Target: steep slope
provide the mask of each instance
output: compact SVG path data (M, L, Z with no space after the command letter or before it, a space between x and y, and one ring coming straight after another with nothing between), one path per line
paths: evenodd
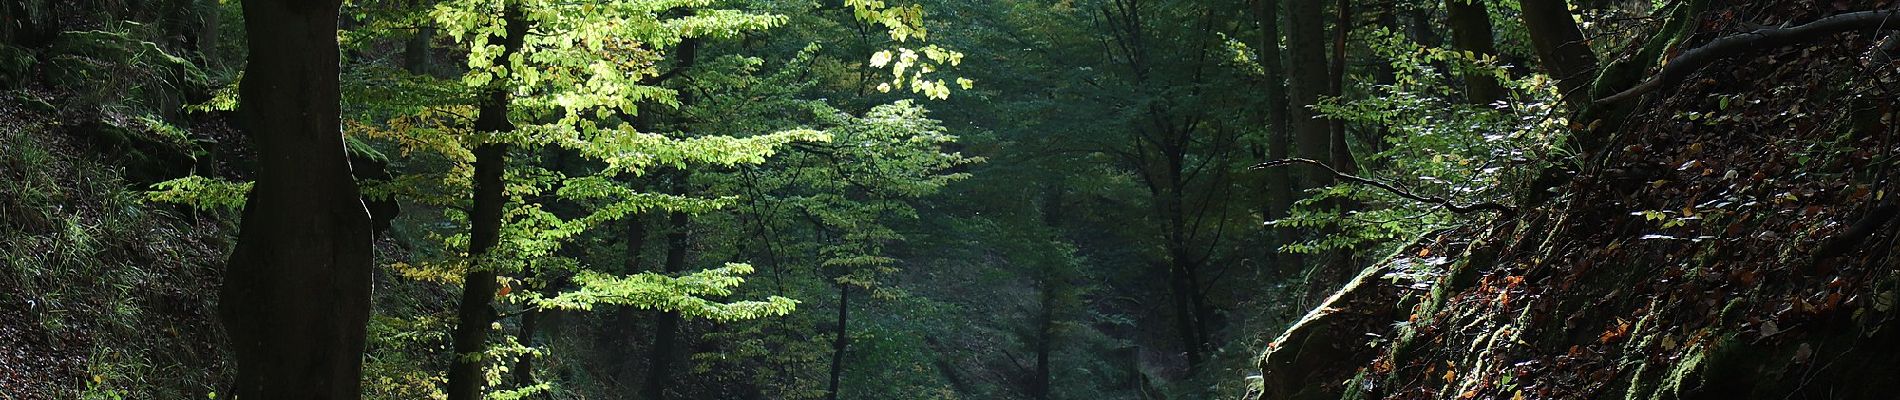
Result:
M146 18L129 8L119 17L91 13L78 4L56 4L39 15L59 20L59 31L36 42L0 43L0 399L204 398L218 392L228 370L214 304L230 231L229 216L150 201L146 192L152 183L196 172L212 176L235 169L223 164L239 159L242 145L225 122L214 114L184 114L183 105L204 100L209 79L198 63L183 57L177 39L204 33L196 30L181 34L171 26L159 26L112 18Z
M30 109L47 104L24 91L0 105L0 392L10 399L139 397L144 398L203 398L222 379L224 358L213 306L227 231L213 217L196 218L171 206L148 203L122 170L136 158L116 148L88 141L105 134L84 125L69 125L48 109Z
M1510 220L1495 221L1429 236L1361 275L1353 286L1307 316L1265 351L1248 397L1255 398L1887 398L1899 387L1900 322L1895 322L1900 265L1888 257L1896 246L1893 191L1894 107L1900 75L1885 52L1893 48L1892 32L1847 32L1781 48L1755 49L1699 70L1681 83L1651 94L1621 128L1606 153L1589 161L1556 199ZM1779 26L1846 12L1848 4L1758 1L1716 7L1700 16L1690 46L1760 25Z

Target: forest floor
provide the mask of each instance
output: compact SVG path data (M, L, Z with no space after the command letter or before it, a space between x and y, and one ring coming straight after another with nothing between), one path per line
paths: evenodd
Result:
M150 184L125 175L155 158L150 154L168 150L149 139L158 133L146 126L110 128L116 118L108 108L89 107L61 89L38 85L0 92L0 173L0 233L0 399L134 398L205 398L222 379L225 357L214 307L228 227L207 216L183 211L177 206L149 203L138 189Z

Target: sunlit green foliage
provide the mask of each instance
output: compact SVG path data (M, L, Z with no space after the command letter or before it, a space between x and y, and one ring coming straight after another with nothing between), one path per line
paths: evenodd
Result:
M230 211L242 209L253 182L234 182L222 179L195 175L154 184L153 191L147 192L147 199L151 201L181 204L203 210L223 210Z
M1362 163L1374 165L1364 176L1383 182L1396 182L1414 194L1441 197L1462 205L1484 202L1511 203L1519 193L1515 191L1569 152L1564 148L1566 120L1556 98L1554 83L1541 74L1514 78L1495 58L1418 44L1391 30L1381 29L1365 34L1371 52L1391 65L1395 77L1390 85L1362 84L1358 89L1372 95L1344 101L1332 99L1317 107L1326 115L1357 125L1385 130L1376 149L1360 157ZM1313 254L1339 249L1363 249L1370 245L1385 245L1464 221L1470 217L1453 215L1440 205L1417 202L1377 188L1347 183L1310 193L1288 218L1273 222L1274 226L1303 229L1338 229L1333 233L1286 245L1284 251ZM1511 92L1507 101L1485 105L1463 104L1455 79L1498 79ZM1340 199L1369 205L1342 216L1332 211ZM1450 66L1451 71L1437 71L1439 65Z

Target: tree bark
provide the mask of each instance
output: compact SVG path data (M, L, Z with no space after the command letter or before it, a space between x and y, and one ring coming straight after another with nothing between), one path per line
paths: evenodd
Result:
M1571 15L1566 0L1523 0L1521 17L1544 70L1557 82L1563 100L1572 111L1579 111L1590 105L1590 84L1595 78L1598 63L1595 54L1583 37L1581 30Z
M240 118L259 155L256 183L247 201L235 250L229 259L219 301L220 316L229 334L238 372L234 397L249 399L360 399L360 370L370 306L372 252L369 216L352 176L341 133L338 42L335 35L340 0L246 0L242 3L250 52L246 78L240 88Z
M1281 45L1279 17L1281 0L1256 0L1253 4L1253 11L1260 26L1260 41L1258 45L1258 57L1265 73L1263 91L1267 131L1266 146L1261 162L1289 158L1292 136L1286 84L1287 69L1280 50ZM1289 172L1281 170L1268 170L1264 178L1265 201L1261 211L1263 222L1279 220L1287 216L1295 197L1293 176ZM1298 265L1298 259L1289 255L1278 255L1277 249L1280 245L1291 241L1291 232L1276 234L1270 232L1268 236L1272 239L1264 256L1268 259L1273 259Z
M480 400L483 396L488 331L496 316L491 304L498 290L496 266L483 262L498 241L506 199L504 195L504 175L509 147L507 143L482 143L475 148L473 208L471 214L470 266L463 279L464 290L458 312L458 323L452 335L454 354L449 373L446 392L449 400ZM514 129L514 124L508 118L511 100L506 89L499 87L490 88L473 128L479 132L506 132ZM494 58L497 64L503 64L522 47L529 27L517 5L508 5L504 11L505 28L501 40L504 50Z
M679 325L682 317L678 312L664 311L659 315L654 328L653 354L649 364L648 374L643 390L644 397L649 400L660 400L665 398L666 389L671 382L674 358L679 339ZM663 267L665 273L672 275L685 270L690 243L690 216L683 212L673 212L668 216L672 228L667 237L668 249ZM674 56L677 61L674 68L684 74L696 64L699 40L688 38L678 45ZM684 196L692 194L688 184L692 171L682 169L673 177L672 194ZM683 89L678 97L682 111L696 101L692 92ZM683 13L690 16L695 14L693 10L687 8Z
M1055 323L1060 302L1061 289L1068 283L1059 269L1068 267L1061 260L1041 265L1037 278L1040 306L1035 322L1035 342L1036 364L1029 391L1034 400L1049 400L1053 391L1052 361L1051 357L1056 345ZM1064 190L1059 179L1045 186L1044 204L1042 208L1043 226L1051 232L1061 232L1064 206ZM1046 240L1060 240L1060 235L1053 235Z
M826 398L828 400L838 400L841 387L841 380L844 364L844 359L850 339L848 328L850 285L845 283L838 283L840 296L836 321L836 336L833 346L833 352L829 375L829 383Z
M1448 24L1452 32L1452 43L1455 49L1481 56L1496 56L1495 39L1487 5L1483 0L1445 0L1445 5ZM1476 105L1490 104L1504 99L1505 95L1504 89L1494 77L1469 71L1463 74L1465 97L1468 103Z
M1330 95L1336 98L1342 98L1345 94L1345 87L1349 57L1347 45L1349 35L1353 28L1353 11L1350 0L1338 0L1336 6L1336 28L1334 34L1334 42L1330 81ZM1330 136L1329 157L1336 167L1349 172L1356 172L1358 167L1349 146L1345 121L1332 121L1330 125Z
M53 5L49 0L4 0L4 4L0 4L0 42L30 48L38 48L48 45L60 29L59 20L54 12Z
M678 340L678 326L682 317L676 312L664 311L659 314L653 332L652 352L642 397L649 400L660 400L665 398L665 392L672 378L671 372ZM672 212L669 217L671 229L667 236L668 249L663 272L672 275L685 269L690 242L689 230L690 226L690 217L685 212ZM689 175L683 170L676 178L674 185L676 194L685 195L685 181Z
M1286 34L1290 107L1290 119L1293 129L1294 153L1297 158L1328 159L1331 145L1331 121L1320 116L1312 108L1328 90L1326 43L1323 3L1315 0L1302 0L1285 2L1287 29ZM1324 186L1332 182L1331 176L1318 173L1298 174L1300 190Z
M1036 364L1031 386L1031 397L1036 400L1046 400L1050 398L1052 381L1052 374L1050 357L1053 350L1054 317L1053 309L1055 305L1055 289L1054 284L1045 278L1041 285L1039 298L1040 306L1036 322L1036 340L1035 344Z
M410 73L420 75L431 75L433 61L431 44L433 39L434 27L423 26L418 28L412 37L405 41L404 54L404 68Z

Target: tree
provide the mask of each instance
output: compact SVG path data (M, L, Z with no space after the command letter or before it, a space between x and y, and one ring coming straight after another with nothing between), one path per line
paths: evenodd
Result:
M1589 106L1591 99L1590 85L1596 78L1597 58L1573 17L1565 0L1522 0L1521 5L1521 17L1543 68L1557 83L1561 99L1574 111L1581 110ZM1578 137L1588 149L1595 147L1589 137Z
M469 266L462 280L464 287L458 309L457 324L452 337L454 354L448 376L448 400L478 400L484 397L482 388L488 382L484 371L489 327L496 315L489 303L497 296L498 265L480 262L493 256L492 252L500 240L505 203L504 190L504 172L507 167L509 144L504 142L480 143L474 150L474 190L468 254L477 261ZM485 95L473 128L476 133L507 134L516 128L510 118L511 92L502 80L485 89ZM522 50L529 28L520 6L510 4L501 10L502 28L493 40L500 42L501 50L494 58L492 64L504 64Z
M1484 0L1445 0L1445 7L1448 24L1452 31L1452 45L1458 50L1469 52L1478 57L1496 57L1497 53L1494 42L1494 36L1488 8ZM1474 104L1488 104L1504 99L1506 93L1492 74L1466 71L1463 75L1465 101Z
M336 30L340 0L245 0L243 4L250 54L239 98L244 131L257 147L258 165L255 183L246 206L237 244L228 264L218 307L231 340L239 372L234 397L248 399L352 399L360 397L361 359L365 343L365 326L370 314L370 220L352 175L341 132L338 46Z
M1331 121L1323 117L1313 108L1328 91L1326 43L1323 3L1318 1L1290 1L1285 3L1287 27L1286 33L1289 92L1291 111L1290 119L1294 128L1294 155L1301 158L1323 160L1330 158L1331 136ZM1300 189L1311 189L1331 184L1332 178L1328 175L1311 171L1300 175Z
M1282 44L1280 19L1282 0L1254 0L1253 5L1254 18L1258 21L1260 41L1256 44L1258 61L1263 67L1262 76L1266 126L1264 145L1266 151L1260 152L1260 162L1290 158L1292 142L1292 127L1297 124L1290 119L1286 64L1281 51ZM1296 193L1293 177L1286 169L1267 170L1263 186L1266 193L1261 215L1264 221L1274 221L1285 217L1292 206ZM1299 265L1299 260L1294 257L1283 257L1292 265ZM1277 253L1277 249L1269 249L1269 254Z

